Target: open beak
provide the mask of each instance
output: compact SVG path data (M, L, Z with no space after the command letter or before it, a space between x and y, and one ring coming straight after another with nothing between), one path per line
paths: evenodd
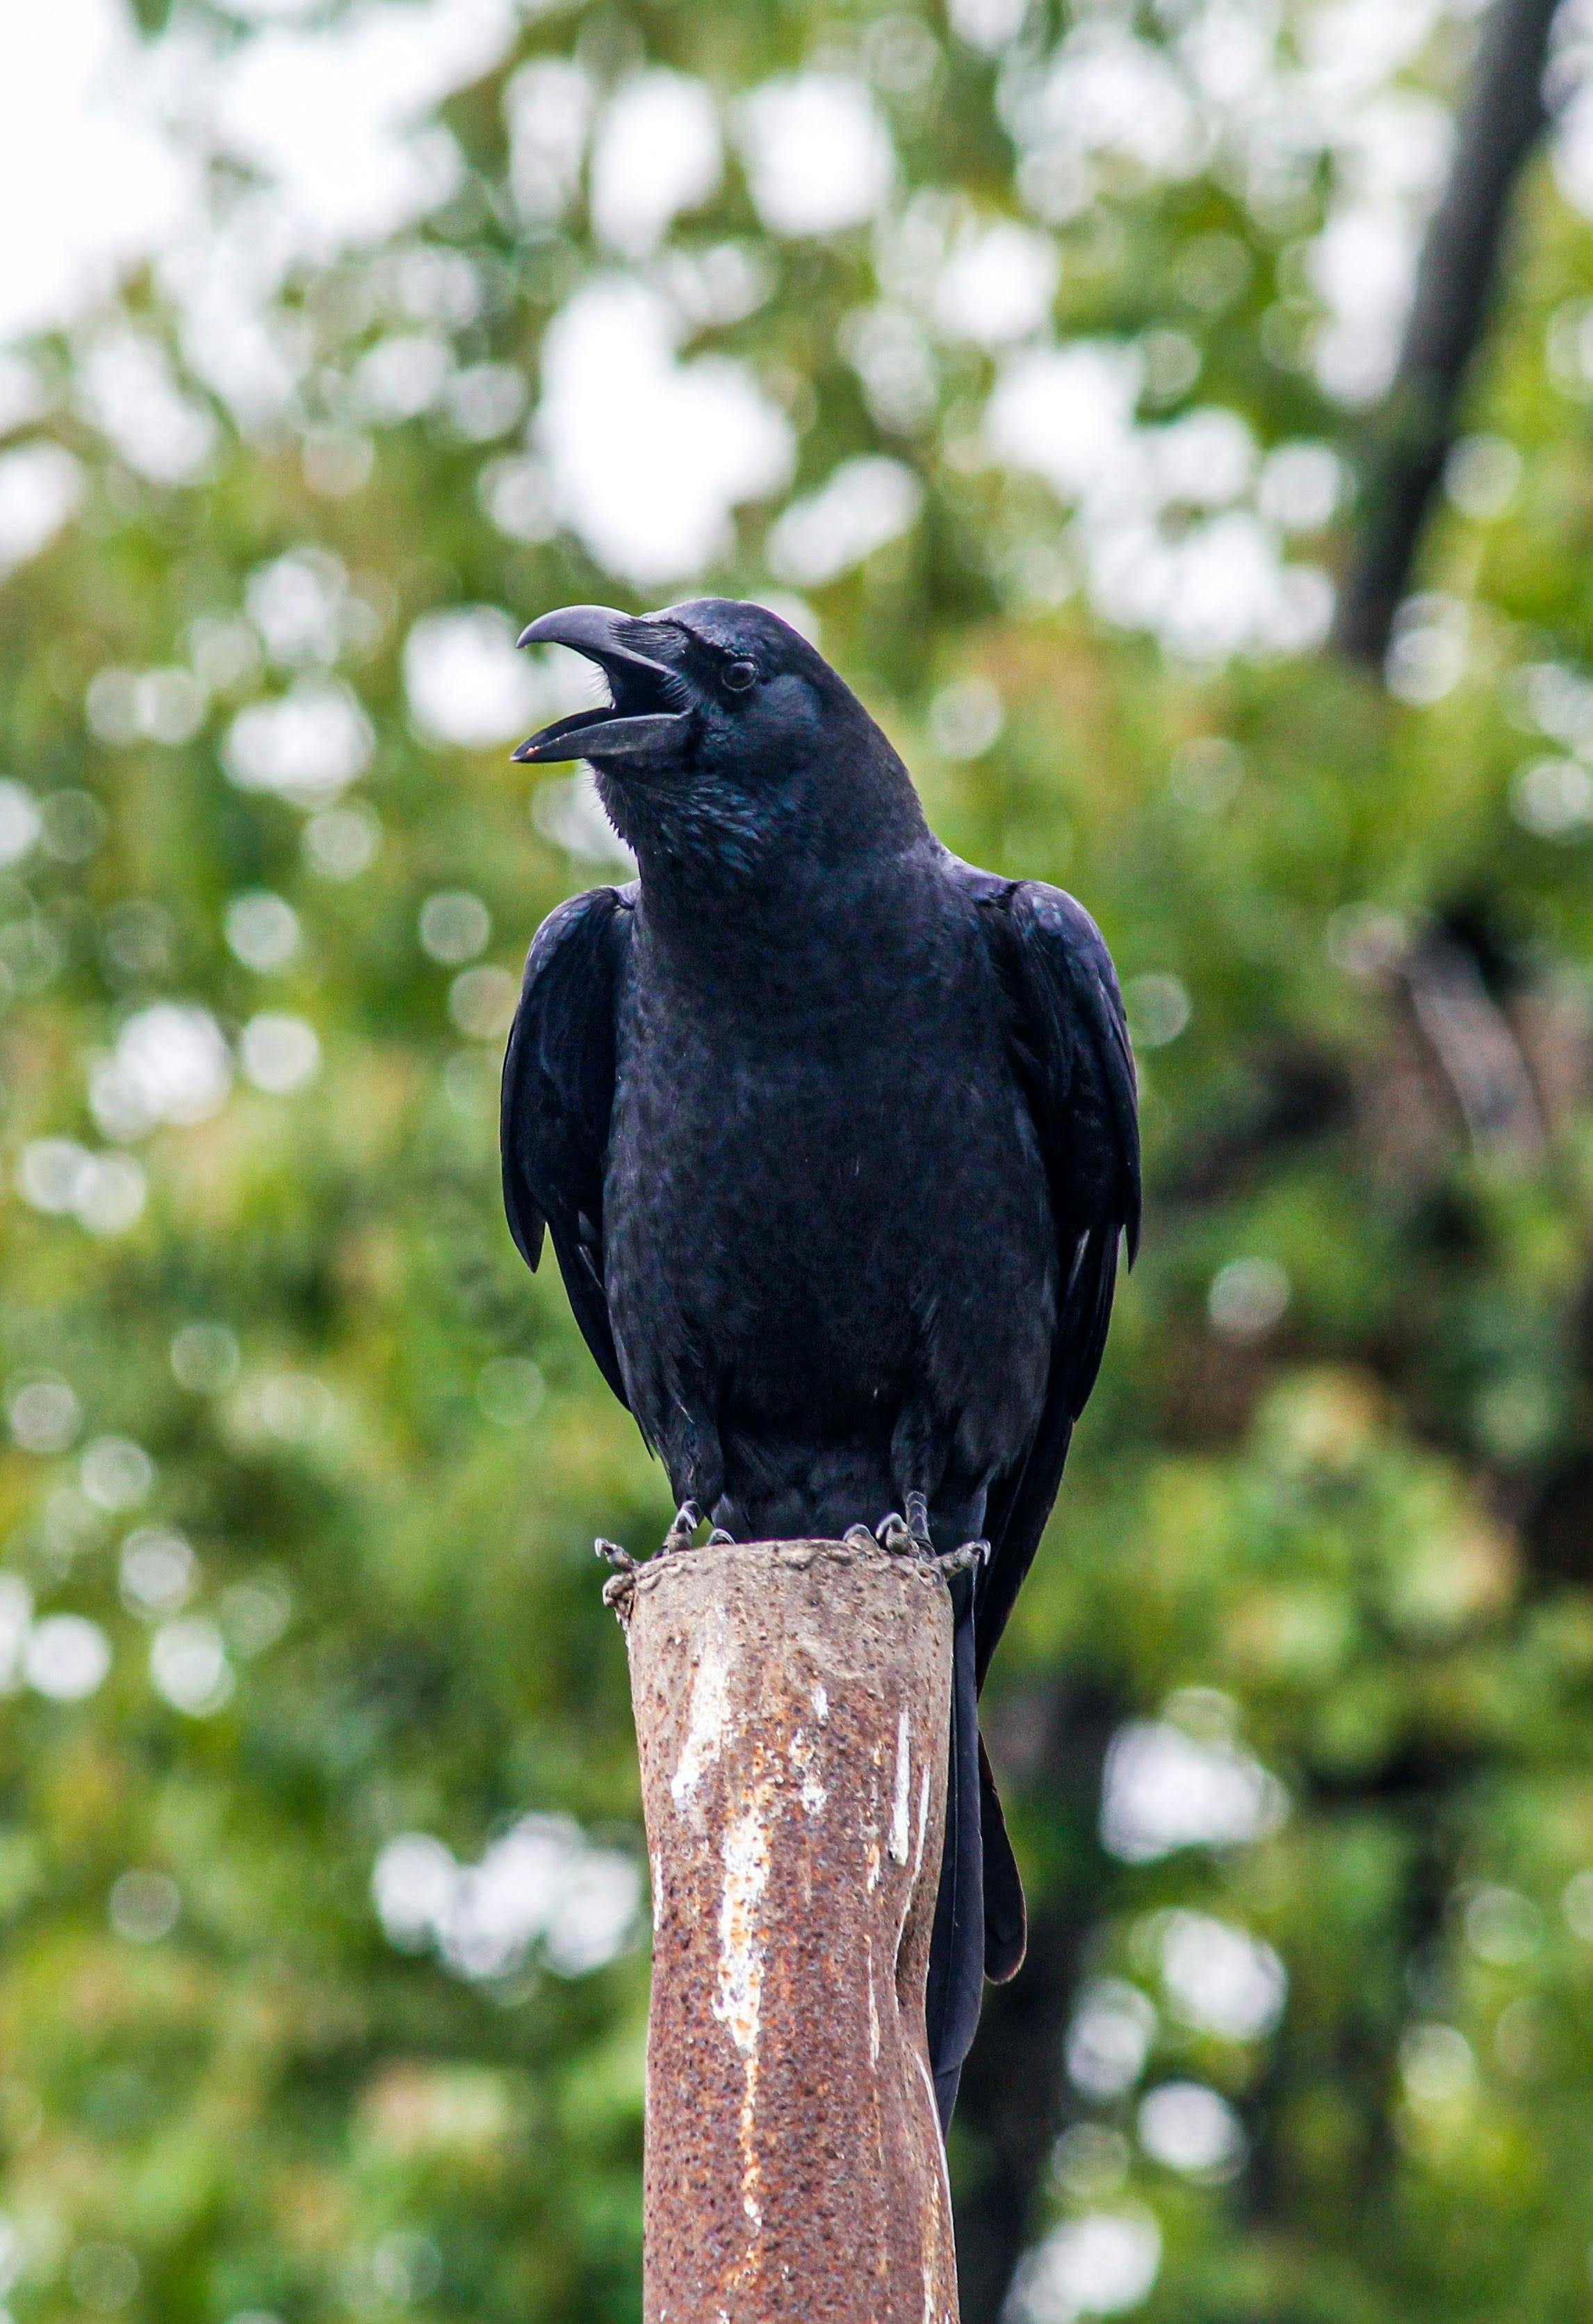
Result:
M644 650L649 624L601 605L576 605L548 613L529 625L517 641L521 647L551 642L569 647L600 666L608 681L612 699L608 706L564 717L528 739L511 754L516 763L551 763L580 758L608 761L651 755L682 736L692 713L664 706L680 693L679 681L668 664Z

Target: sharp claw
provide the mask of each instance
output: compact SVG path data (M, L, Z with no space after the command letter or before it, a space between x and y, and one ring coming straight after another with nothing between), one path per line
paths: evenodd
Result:
M872 1551L879 1545L874 1534L865 1526L860 1523L850 1526L843 1536L843 1542L848 1545L866 1551Z
M876 1528L876 1539L891 1554L929 1558L935 1554L929 1530L926 1499L922 1492L915 1490L907 1495L907 1513L890 1512Z
M605 1561L622 1573L634 1572L639 1562L620 1545L599 1536L594 1541L594 1547L595 1556Z
M665 1536L662 1546L665 1554L678 1553L692 1548L695 1536L702 1522L701 1512L694 1500L686 1499L681 1503Z
M889 1554L914 1555L918 1554L918 1545L907 1520L899 1512L892 1511L882 1519L874 1531L878 1542Z
M957 1548L933 1560L937 1571L947 1577L987 1563L990 1554L990 1545L986 1539L976 1539L965 1543Z
M706 1545L712 1546L734 1545L734 1536L723 1527L715 1526L710 1533Z

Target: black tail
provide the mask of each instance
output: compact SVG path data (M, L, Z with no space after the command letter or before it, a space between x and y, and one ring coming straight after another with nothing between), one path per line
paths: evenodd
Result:
M972 1576L963 1572L952 1581L953 1619L951 1742L944 1845L932 1939L926 1993L928 2045L943 2135L949 2124L962 2067L978 2024L984 1972L984 1910Z
M1014 1976L1023 1962L1027 1946L1027 1914L1022 1884L982 1738L979 1740L980 1817L984 1904L984 1975L990 1982L1004 1983Z
M1025 1954L1026 1914L1021 1882L977 1723L977 1691L972 1576L962 1575L953 1581L953 1633L951 1743L945 1834L927 1980L926 2015L930 2055L943 2135L949 2126L962 2066L977 2029L984 1980L1003 1981L1015 1973Z

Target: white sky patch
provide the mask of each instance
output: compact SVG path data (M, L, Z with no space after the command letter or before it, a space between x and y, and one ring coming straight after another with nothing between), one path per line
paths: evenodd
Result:
M491 914L482 899L468 890L453 890L436 892L421 905L417 926L422 949L434 960L447 966L460 966L483 953L492 936Z
M123 747L142 737L172 746L190 739L203 722L208 702L206 689L189 669L175 665L141 671L111 667L97 671L86 690L85 712L89 729L97 741L112 747Z
M1161 1976L1176 2015L1194 2028L1238 2041L1257 2040L1272 2032L1281 2016L1287 1993L1287 1973L1276 1951L1263 1941L1215 1917L1193 1910L1176 1908L1163 1916L1160 1928Z
M1217 662L1246 650L1303 651L1325 636L1333 604L1331 585L1315 567L1283 567L1270 531L1250 512L1234 509L1170 539L1153 520L1102 528L1091 542L1091 598L1097 611L1119 627L1156 631L1171 650L1196 662Z
M123 1544L118 1561L119 1592L128 1610L147 1620L160 1619L180 1611L199 1584L198 1561L185 1537L169 1528L140 1526L128 1535Z
M1101 154L1136 164L1148 180L1178 180L1196 170L1203 154L1202 122L1186 79L1165 51L1135 37L1119 24L1097 20L1078 25L1041 64L1028 63L1004 75L1000 95L1002 114L1022 146L1044 156L1058 176L1064 160L1079 163Z
M1150 440L1159 489L1167 499L1192 507L1221 507L1237 499L1249 485L1257 466L1257 447L1249 428L1238 413L1225 408L1210 406L1194 410L1151 433Z
M56 0L0 12L0 339L80 317L134 264L152 257L188 369L252 429L289 413L311 355L308 331L278 297L293 267L402 232L458 183L461 160L435 108L502 60L527 8L511 0L365 0L329 18L294 0L235 0L244 35L235 44L189 25L140 44L124 0ZM1330 213L1305 255L1305 276L1326 311L1307 353L1323 386L1349 404L1386 383L1408 305L1415 254L1447 166L1453 127L1444 104L1400 82L1447 12L1438 0L1316 0L1288 21L1219 5L1190 12L1161 46L1093 15L1046 51L1015 47L1000 69L999 109L1019 148L1019 198L1045 222L1076 215L1103 181L1174 180L1213 164L1258 213L1328 167ZM679 361L681 328L655 309L634 383L607 355L576 372L596 416L586 429L549 393L559 451L548 510L522 510L506 530L544 539L560 513L613 571L645 586L695 576L726 544L730 509L779 487L790 472L789 429L742 368ZM1107 458L1078 548L1097 610L1197 660L1314 645L1331 609L1325 575L1282 561L1281 536L1312 527L1286 471L1262 478L1255 509L1220 499L1213 475L1190 544L1098 521L1102 504L1155 464L1128 415L1126 459ZM759 214L777 235L828 235L881 217L898 175L886 119L866 83L843 69L813 67L763 83L735 107L734 134ZM935 405L934 365L911 318L995 348L1042 328L1054 254L1039 228L967 218L940 245L921 289L854 329L848 347L881 426L922 426ZM677 213L717 182L720 131L701 83L652 70L621 87L598 121L592 188L598 230L622 255L648 254ZM597 97L584 67L551 57L520 66L504 91L516 207L529 225L556 221L578 199ZM215 422L153 351L136 396L107 385L94 414L134 464L161 481L202 474ZM1045 413L1072 392L1065 371L1007 368L990 410L999 457L1033 468L1073 499L1102 445ZM453 392L437 317L411 316L364 378L373 419L426 408ZM1562 113L1554 152L1567 197L1593 211L1593 97L1579 89ZM1025 13L1016 0L967 0L953 14L959 34L996 53L1013 37ZM264 183L204 189L204 171L216 157L244 161ZM508 406L508 384L459 425L484 441ZM651 405L666 417L627 436L615 422ZM14 471L9 490L25 503L41 472ZM1078 348L1030 351L1036 364L1065 363ZM0 564L32 552L8 549L0 493ZM591 318L589 282L566 310ZM1581 69L1573 27L1561 60ZM681 310L713 319L682 288Z
M325 677L304 677L283 696L249 705L232 721L221 745L222 764L229 779L241 789L272 792L303 807L324 806L337 797L368 765L375 741L368 720L352 691L337 681Z
M769 81L745 97L738 112L737 135L754 206L767 227L787 237L828 235L865 223L880 209L895 180L895 154L884 117L866 83L845 74L815 70Z
M622 256L637 258L652 252L677 215L702 205L718 186L723 156L717 112L709 87L698 78L667 70L646 71L620 88L604 110L594 145L591 176L591 219L599 239Z
M149 1657L150 1677L155 1689L173 1708L188 1717L208 1718L225 1707L235 1691L235 1680L223 1636L216 1623L203 1616L188 1616L162 1623L152 1637Z
M152 257L180 309L185 355L239 411L267 418L290 396L299 362L290 334L264 311L295 257L322 258L386 237L434 207L457 184L462 164L452 137L431 117L442 98L488 72L506 51L522 11L510 0L365 0L329 23L302 24L265 5L234 11L261 22L234 48L188 27L141 43L124 0L51 0L51 6L0 12L0 341L69 322L98 301L129 269ZM213 211L202 189L205 164L217 155L243 163L266 179L264 189L227 193Z
M964 233L957 241L944 264L935 295L935 318L946 335L991 347L1027 337L1047 320L1060 272L1058 250L1049 235L1011 221L1001 221Z
M1192 2080L1165 2082L1147 2094L1139 2107L1136 2128L1145 2152L1167 2167L1200 2178L1219 2179L1233 2175L1243 2162L1247 2142L1237 2113L1218 2092Z
M262 1011L251 1018L244 1028L239 1041L239 1057L245 1077L257 1088L272 1096L290 1096L308 1086L319 1072L322 1054L318 1037L306 1019L287 1012Z
M1112 1978L1091 1979L1079 1997L1066 2038L1065 2057L1071 2080L1086 2095L1102 2100L1117 2098L1133 2085L1145 2067L1156 2024L1156 2012L1146 1996L1125 1979Z
M455 364L450 342L436 330L390 332L365 351L355 366L350 382L351 403L363 420L392 423L417 417L435 405L443 394Z
M1315 335L1313 351L1316 368L1324 386L1341 401L1357 406L1376 400L1392 378L1414 280L1421 239L1419 221L1390 217L1383 207L1365 203L1341 208L1328 222L1312 246L1309 262L1310 283L1329 311Z
M558 221L577 192L595 98L593 78L581 65L558 58L541 58L521 66L507 81L503 97L503 113L510 141L510 183L517 208L526 224L543 226Z
M37 365L17 353L0 352L0 433L8 433L46 414L53 400L51 386Z
M266 173L293 217L302 249L328 256L343 246L375 242L435 207L457 183L462 163L451 135L428 117L444 96L477 79L498 61L512 35L517 14L508 0L435 0L399 6L367 0L325 26L267 25L223 66L217 76L215 114L216 139L223 151Z
M885 456L864 456L842 463L820 489L792 503L770 530L767 552L770 570L780 578L800 586L822 586L911 528L922 506L923 490L912 470Z
M69 1139L51 1138L31 1141L23 1149L18 1176L19 1189L33 1208L51 1213L70 1213L89 1231L104 1236L122 1233L135 1224L143 1211L148 1188L144 1172L131 1157L118 1154L95 1154Z
M1064 499L1075 499L1087 493L1120 457L1132 429L1142 374L1141 360L1132 347L1103 341L1079 340L1065 346L1024 351L1005 364L985 413L984 429L990 447L999 460L1042 474Z
M1159 2270L1162 2236L1149 2211L1138 2209L1090 2212L1057 2226L1019 2264L1008 2302L1013 2324L1074 2324L1078 2317L1119 2314L1140 2306L1153 2288Z
M509 1976L535 1956L563 1977L585 1976L612 1960L632 1937L640 1899L640 1869L629 1855L591 1843L571 1818L533 1813L519 1820L474 1866L459 1864L443 1842L426 1833L406 1833L387 1843L377 1858L372 1876L373 1897L386 1936L399 1949L416 1952L434 1948L454 1974L474 1979Z
M160 1001L136 1012L124 1021L111 1055L90 1061L89 1102L103 1133L116 1140L132 1140L161 1123L189 1126L211 1119L226 1102L233 1080L233 1062L226 1039L211 1011L196 1003Z
M81 495L83 477L79 463L63 448L50 442L27 443L0 455L0 578L40 552L53 540L76 508Z
M1139 426L1135 415L1143 374L1137 349L1107 341L1079 341L1062 347L1026 348L1005 362L985 412L984 437L998 461L1040 474L1076 512L1073 540L1081 555L1094 611L1116 626L1156 632L1169 650L1193 662L1220 662L1236 654L1301 653L1321 642L1332 616L1332 586L1320 567L1285 561L1282 529L1248 505L1258 476L1257 446L1242 418L1220 406L1203 407L1160 427Z
M289 551L253 570L245 585L244 604L272 661L290 668L335 662L346 639L347 576L339 559L320 547L307 546Z
M1279 1829L1289 1812L1285 1788L1249 1754L1225 1738L1193 1737L1168 1720L1135 1720L1118 1729L1108 1754L1100 1820L1102 1842L1110 1853L1129 1863L1151 1862L1185 1845L1231 1846L1252 1842Z
M1140 40L1124 24L1095 16L1073 27L1048 53L1015 52L1000 76L998 104L1019 149L1017 191L1035 215L1054 224L1080 215L1104 187L1182 180L1215 164L1262 217L1302 194L1325 163L1331 186L1327 221L1306 251L1307 274L1326 311L1307 353L1321 385L1346 404L1364 403L1381 392L1392 376L1422 235L1449 166L1453 118L1437 96L1399 83L1450 10L1432 0L1390 8L1375 0L1326 0L1284 18L1280 12L1214 7L1191 10L1165 45ZM1558 141L1558 166L1568 198L1593 208L1593 110L1579 98L1567 110ZM1214 284L1205 303L1219 309L1243 282L1239 275L1226 295Z
M223 399L245 433L264 427L290 410L308 363L311 341L302 316L289 313L276 301L297 248L295 222L272 187L232 186L217 196L210 214L198 212L156 262L158 288L171 301L183 360L195 379Z
M1579 89L1561 115L1553 148L1553 167L1557 184L1564 198L1585 217L1593 217L1593 86Z
M0 1695L14 1693L22 1683L22 1666L32 1615L32 1594L20 1577L9 1572L0 1572Z
M1028 14L1027 0L951 0L947 14L953 31L968 44L989 54L996 54L1016 38Z
M47 1698L61 1702L78 1702L95 1692L109 1673L113 1657L110 1641L101 1627L87 1618L69 1612L47 1616L35 1624L26 1640L22 1668L28 1685Z
M729 546L732 509L776 492L788 480L795 455L791 425L741 364L723 355L678 360L684 326L668 302L637 281L615 276L596 278L579 290L549 325L542 348L543 395L533 427L548 461L559 512L605 568L644 587L683 580L699 572Z
M1257 505L1262 515L1284 531L1311 532L1321 529L1331 519L1344 495L1348 481L1343 464L1330 445L1301 439L1277 446L1264 461L1257 486Z
M80 1485L89 1503L105 1511L118 1512L134 1508L149 1495L156 1480L156 1467L143 1448L132 1439L112 1435L96 1438L84 1449L79 1470Z
M216 422L205 406L180 391L162 346L150 335L124 327L112 327L90 341L77 367L77 399L83 413L113 445L128 465L157 484L178 484L198 481L207 465L216 440Z
M515 649L516 625L506 613L491 606L475 606L426 614L414 622L406 639L403 656L404 680L411 717L430 739L478 750L524 735L536 724L545 694L538 665Z
M0 777L0 867L8 867L27 858L42 832L42 817L34 794L24 786L9 778Z
M73 316L109 288L118 273L169 237L198 198L193 162L162 134L146 102L147 74L126 9L118 0L51 0L48 6L17 6L0 13L0 340L52 326Z

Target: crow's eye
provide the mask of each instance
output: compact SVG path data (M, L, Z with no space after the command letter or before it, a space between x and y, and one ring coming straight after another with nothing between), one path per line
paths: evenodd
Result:
M725 665L722 672L722 682L726 690L735 693L741 693L750 689L757 681L758 672L756 664L750 659L737 659Z

